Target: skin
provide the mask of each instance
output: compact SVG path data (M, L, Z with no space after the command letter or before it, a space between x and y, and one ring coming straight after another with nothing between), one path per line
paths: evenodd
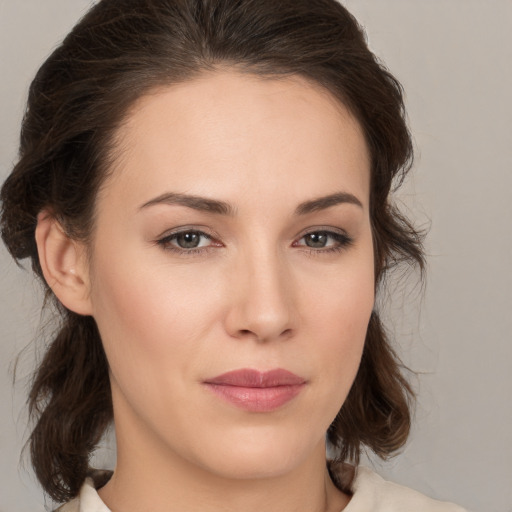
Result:
M113 512L208 511L341 511L350 500L333 485L325 469L325 432L345 400L357 372L374 298L373 246L369 210L370 157L359 125L347 109L321 87L300 78L265 79L231 70L218 70L189 82L160 89L138 100L117 135L118 146L114 169L97 198L95 228L92 245L85 249L74 242L65 259L70 279L84 289L70 300L62 290L61 299L70 308L95 317L110 365L118 457L115 475L99 494ZM239 367L263 371L282 367L304 378L306 382L298 396L272 412L247 412L209 392L203 381ZM198 196L228 203L230 215L157 199L168 193ZM355 198L297 214L298 206L335 193L351 194ZM203 231L199 249L181 249L175 231ZM314 238L306 234L330 231L323 247L309 245ZM56 231L52 220L40 218L39 244L45 232Z

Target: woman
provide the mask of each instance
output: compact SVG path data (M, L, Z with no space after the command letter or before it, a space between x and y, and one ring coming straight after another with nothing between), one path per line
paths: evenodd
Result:
M413 156L399 84L373 57L355 20L336 1L275 0L102 0L84 17L42 67L31 86L21 140L20 160L2 188L2 237L16 260L28 257L57 306L63 320L35 376L29 402L37 422L30 439L33 466L44 489L65 511L218 510L374 511L383 510L461 510L385 481L357 465L363 445L386 458L405 443L410 427L410 391L375 310L375 294L389 269L402 262L424 266L420 235L389 202L389 191L408 171ZM111 421L115 424L118 458L114 474L90 471L89 458ZM325 464L326 437L337 459Z

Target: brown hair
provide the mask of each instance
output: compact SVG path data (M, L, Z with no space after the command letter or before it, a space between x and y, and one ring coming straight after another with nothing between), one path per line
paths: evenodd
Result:
M93 230L95 195L110 166L115 132L133 102L152 88L191 79L199 73L222 65L265 76L301 75L325 87L351 110L362 126L371 155L371 215L375 245L376 289L390 269L399 263L416 263L423 269L422 237L388 200L393 185L399 185L412 163L412 146L406 123L401 86L368 49L363 31L348 11L334 0L102 0L91 9L41 67L30 88L28 106L22 127L19 160L1 190L1 226L3 240L15 259L31 258L33 268L51 296L51 292L43 279L34 236L38 212L48 208L74 239L87 240ZM57 303L62 322L35 375L29 398L30 409L37 422L29 440L33 465L44 490L54 499L62 502L76 495L88 471L89 457L113 418L107 363L94 319L73 313ZM328 430L328 439L337 450L339 459L357 462L363 444L384 458L402 446L410 429L409 399L413 396L375 310L371 318L360 368L345 404Z

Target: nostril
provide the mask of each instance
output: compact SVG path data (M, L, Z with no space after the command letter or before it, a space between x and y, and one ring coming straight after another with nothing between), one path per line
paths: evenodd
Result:
M267 341L270 337L257 335L257 333L249 329L242 329L238 331L240 337L254 337L258 341ZM292 329L289 328L282 331L277 337L280 338L288 338L292 337L293 333Z

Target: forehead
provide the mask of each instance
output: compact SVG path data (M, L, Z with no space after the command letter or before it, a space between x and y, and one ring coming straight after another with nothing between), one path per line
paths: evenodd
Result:
M268 196L273 190L300 202L306 192L311 197L342 189L360 195L363 203L367 202L369 193L370 169L368 152L360 125L346 107L324 88L300 77L264 78L231 70L204 73L191 81L157 89L139 99L129 113L117 134L117 153L107 189L114 187L125 199L146 200L168 191L209 195L221 199L259 194Z

